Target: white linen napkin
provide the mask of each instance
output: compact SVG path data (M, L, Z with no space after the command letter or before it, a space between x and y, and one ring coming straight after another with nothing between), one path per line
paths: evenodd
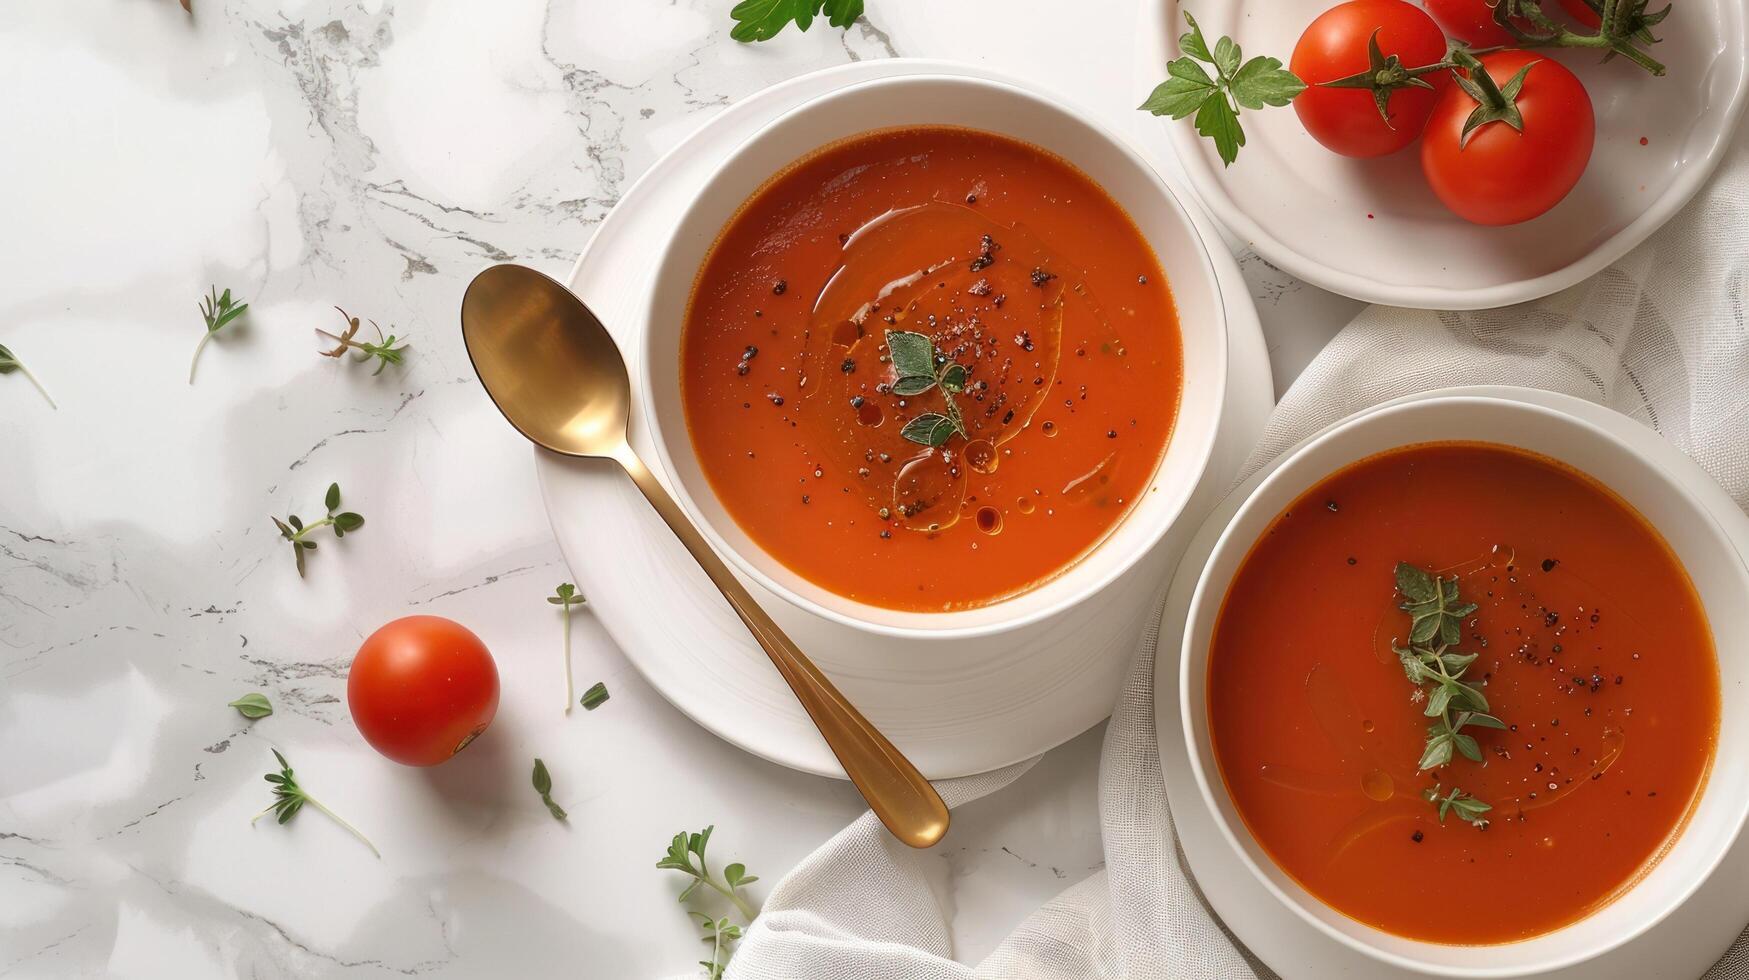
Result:
M1247 473L1320 428L1363 408L1406 394L1460 384L1514 384L1565 392L1605 405L1657 430L1708 470L1744 508L1749 508L1749 155L1746 136L1690 206L1642 246L1591 280L1539 302L1490 312L1446 313L1375 307L1365 311L1333 340L1280 401ZM730 965L730 980L971 980L975 978L1253 978L1273 975L1234 942L1200 899L1170 836L1161 766L1156 748L1153 698L1157 635L1145 637L1114 711L1104 745L1099 786L1105 868L1066 890L1028 919L976 967L955 962L943 913L924 875L926 858L893 840L871 814L864 814L778 882ZM1026 771L1031 763L939 785L950 807L997 791ZM1749 980L1748 931L1706 976L1706 980Z

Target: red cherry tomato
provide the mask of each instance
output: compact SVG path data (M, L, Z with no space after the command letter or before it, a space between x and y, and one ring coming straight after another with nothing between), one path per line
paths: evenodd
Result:
M1595 30L1601 25L1601 16L1583 0L1561 0L1561 5L1569 16L1578 24L1588 29Z
M1540 53L1510 50L1487 55L1479 59L1497 84L1504 87L1523 66L1531 66L1516 101L1523 123L1522 133L1503 121L1485 122L1464 145L1461 131L1478 102L1455 85L1442 96L1425 130L1422 146L1422 169L1434 193L1451 210L1467 220L1483 225L1505 225L1529 220L1551 209L1569 193L1585 170L1594 146L1595 122L1591 100L1583 86L1570 70Z
M404 617L386 624L366 639L354 659L348 677L347 700L355 725L370 745L387 758L408 766L430 766L443 762L472 742L492 722L499 700L499 682L495 662L477 635L450 619L424 615Z
M1494 7L1486 0L1423 0L1428 11L1443 29L1453 37L1463 41L1475 48L1507 46L1514 46L1513 38L1494 21Z
M1310 24L1296 45L1290 67L1309 87L1294 100L1294 107L1307 131L1326 148L1349 157L1373 157L1396 152L1417 139L1441 91L1450 84L1447 72L1437 72L1422 77L1435 88L1401 87L1389 94L1389 122L1380 115L1372 91L1366 88L1331 88L1320 85L1370 70L1369 40L1377 30L1380 50L1385 56L1398 55L1402 68L1414 68L1440 62L1446 54L1446 39L1429 15L1403 0L1350 0L1326 11Z

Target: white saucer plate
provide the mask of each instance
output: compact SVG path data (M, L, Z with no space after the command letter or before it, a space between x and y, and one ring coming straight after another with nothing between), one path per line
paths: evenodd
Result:
M1155 677L1157 735L1174 827L1193 874L1212 907L1237 937L1261 959L1286 977L1380 980L1424 975L1386 964L1330 937L1271 894L1222 834L1195 781L1181 719L1177 649L1163 642ZM1566 969L1537 975L1550 980L1633 980L1700 977L1741 933L1749 919L1749 890L1741 887L1749 872L1749 838L1739 837L1715 872L1675 911L1640 935L1596 959ZM1739 555L1749 554L1749 519L1704 471L1652 430L1606 408L1569 396L1514 387L1476 386L1423 393L1388 402L1372 410L1447 394L1517 401L1559 410L1606 430L1656 462L1695 495L1734 542ZM1180 637L1200 574L1222 532L1244 501L1275 468L1273 464L1250 476L1215 509L1189 546L1171 584L1161 626L1161 637Z
M1262 333L1244 281L1213 227L1192 207L1193 216L1216 264L1229 335L1228 397L1213 458L1178 527L1131 571L1086 603L996 644L969 640L945 658L811 615L744 578L750 592L864 712L932 779L983 772L1035 756L1084 731L1108 715L1158 593L1197 520L1231 483L1273 406L1273 385ZM842 770L767 658L660 519L615 465L564 458L536 450L536 466L552 526L568 565L604 626L652 686L701 725L757 756L800 770L842 778ZM629 361L639 351L655 264L679 216L721 161L756 128L809 98L868 79L903 73L953 74L1009 80L977 68L945 62L901 59L863 62L818 72L768 88L724 110L655 164L624 196L580 257L568 283L609 327ZM632 415L631 444L666 485L672 482L660 468L640 410Z
M1572 285L1600 271L1647 238L1686 205L1730 147L1749 84L1749 14L1740 0L1681 0L1656 33L1663 39L1650 50L1669 70L1658 79L1620 58L1605 64L1591 51L1557 50L1550 54L1578 74L1591 96L1597 118L1597 141L1589 167L1574 191L1548 214L1516 226L1482 228L1447 212L1424 183L1416 145L1382 159L1356 160L1332 154L1307 135L1291 107L1246 112L1240 117L1249 141L1232 167L1223 167L1210 142L1198 136L1188 121L1158 120L1162 143L1170 144L1201 200L1230 231L1272 263L1313 284L1363 301L1427 309L1485 309L1532 300ZM1193 13L1210 42L1230 35L1248 56L1268 54L1287 63L1302 30L1336 0L1148 0L1136 90L1144 94L1165 78L1166 64L1177 56L1185 9Z

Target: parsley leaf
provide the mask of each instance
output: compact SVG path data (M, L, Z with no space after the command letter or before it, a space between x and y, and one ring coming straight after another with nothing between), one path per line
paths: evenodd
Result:
M1194 18L1187 11L1185 17L1190 29L1178 39L1183 56L1168 63L1168 76L1138 108L1156 115L1182 119L1193 116L1198 133L1213 140L1224 165L1231 165L1247 139L1238 118L1241 107L1256 110L1268 106L1285 106L1307 86L1277 59L1261 55L1244 62L1241 46L1225 35L1218 39L1212 51ZM1199 62L1214 67L1213 77Z
M804 32L811 26L813 18L823 14L831 26L847 29L864 11L864 0L743 0L729 11L736 24L729 36L739 42L755 42L768 40L776 36L792 23Z

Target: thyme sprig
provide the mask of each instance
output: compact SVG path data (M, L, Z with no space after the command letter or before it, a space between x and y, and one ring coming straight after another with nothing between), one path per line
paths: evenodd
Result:
M966 390L968 372L965 366L937 354L930 336L917 332L889 330L884 334L895 377L890 389L892 393L904 397L918 396L938 387L944 400L943 412L924 412L909 420L899 434L908 441L933 448L942 446L955 435L969 438L961 412L953 396Z
M271 518L285 540L290 542L294 550L297 570L301 578L306 575L305 552L316 550L318 544L307 536L319 528L332 526L336 538L344 537L346 533L358 530L364 523L364 517L354 512L336 512L341 502L340 491L336 483L331 485L325 496L326 516L306 524L296 515L289 515L287 521L282 521L275 517Z
M191 361L188 383L193 384L198 360L204 348L219 330L237 319L248 309L248 303L234 301L229 287L221 294L214 285L208 297L203 298L199 306L206 330L198 345Z
M713 918L708 914L694 911L689 914L700 921L703 931L702 941L712 946L710 959L699 961L699 965L705 968L707 980L722 980L733 946L744 934L744 929L726 917Z
M714 826L707 826L703 831L694 833L681 832L674 836L665 856L655 864L658 869L674 870L693 878L680 894L678 901L685 903L701 885L708 887L730 900L743 915L751 920L757 913L740 891L742 887L758 880L756 875L747 875L743 863L733 863L725 866L720 880L709 871L705 852Z
M566 715L571 712L574 692L571 660L570 613L573 606L586 603L586 598L578 593L574 584L566 582L557 586L554 595L547 597L547 602L561 607L563 614L563 625L564 635L563 648L566 683L565 706ZM602 700L605 700L605 688L603 688ZM592 710L595 705L585 705Z
M1424 716L1432 719L1418 769L1425 772L1450 764L1456 754L1475 762L1483 761L1480 745L1464 728L1506 729L1506 725L1490 713L1490 705L1480 689L1462 680L1478 655L1459 652L1455 648L1462 638L1462 620L1476 611L1477 605L1461 599L1456 575L1447 580L1406 563L1399 563L1395 570L1396 586L1406 599L1399 607L1411 616L1408 646L1392 646L1408 679L1423 689L1417 693L1425 697ZM1452 810L1473 824L1482 825L1488 805L1455 788L1443 800L1428 795L1429 802L1439 802L1441 821Z
M373 843L352 825L307 793L296 780L293 770L280 752L274 748L273 753L280 766L280 772L265 774L264 779L273 785L274 802L251 819L252 824L270 812L276 813L278 824L287 824L307 803L324 813L362 842L380 859L381 855Z
M333 349L322 351L320 355L339 359L350 349L358 352L357 360L361 362L377 359L379 363L372 376L380 375L390 364L402 364L409 345L403 343L396 347L397 337L392 333L385 336L375 320L369 321L379 340L375 343L355 339L361 327L361 319L349 315L341 308L335 307L347 324L342 334L337 335L319 328L315 331L322 336L337 343Z
M1462 819L1478 827L1486 824L1485 814L1493 809L1490 805L1468 794L1459 788L1454 787L1442 797L1439 792L1440 786L1437 784L1423 791L1423 798L1437 806L1439 819L1442 824L1448 814L1454 812Z
M720 879L709 871L705 853L713 828L708 825L703 831L695 833L681 832L674 836L664 857L656 863L656 868L679 871L692 879L679 895L679 902L686 903L701 885L708 887L731 901L749 923L758 913L740 892L741 888L758 880L758 876L747 874L743 863L732 863L724 867ZM691 915L699 920L704 930L702 940L712 946L711 959L698 961L712 980L721 980L733 945L743 935L743 928L725 917L715 918L699 911L689 911Z

